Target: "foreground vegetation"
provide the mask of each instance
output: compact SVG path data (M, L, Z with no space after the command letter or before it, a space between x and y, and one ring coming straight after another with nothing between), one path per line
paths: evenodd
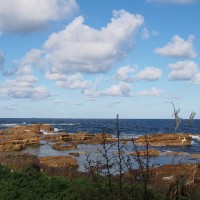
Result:
M14 171L7 167L0 165L0 200L21 200L38 199L59 200L63 199L70 200L78 200L113 199L117 200L118 199L138 199L136 200L143 199L143 190L139 187L135 187L134 195L132 195L129 185L124 186L123 191L123 197L119 196L118 188L117 184L112 186L112 193L110 193L107 180L102 177L97 176L91 180L88 178L80 178L72 180L68 179L64 177L50 177L40 172L31 169L24 171ZM149 190L149 199L157 199L155 200L163 199L162 195L154 190Z

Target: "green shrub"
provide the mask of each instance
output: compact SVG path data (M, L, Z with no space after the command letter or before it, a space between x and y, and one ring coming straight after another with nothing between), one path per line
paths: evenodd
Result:
M118 187L117 183L113 183L113 189L112 193L110 193L108 184L108 180L104 177L98 175L94 176L92 180L82 178L71 180L64 177L50 177L40 172L30 169L23 171L14 171L9 168L5 166L0 165L0 200L28 200L32 199L43 200L102 200L116 200L120 199L119 196ZM127 184L122 188L124 193L123 198L126 200L131 199L135 199L139 200L142 193L141 187L136 188L134 198L131 194L131 187ZM154 190L149 190L151 198L149 199L162 199L158 198L160 194Z

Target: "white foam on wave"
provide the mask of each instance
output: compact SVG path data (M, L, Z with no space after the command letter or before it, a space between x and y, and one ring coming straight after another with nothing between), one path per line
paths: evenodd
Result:
M45 130L41 130L39 131L43 133L41 134L48 135L53 133L51 132L49 132Z
M21 124L14 123L12 124L0 124L0 126L4 127L8 127L19 126Z
M71 126L80 125L80 123L64 123L61 125Z
M129 139L134 138L136 138L143 135L138 135L126 134L122 134L124 133L120 134L120 138ZM113 136L113 138L117 138L116 134L111 136Z
M71 132L67 134L72 134L70 135L75 134L76 134L76 132Z
M51 123L48 125L59 126L71 126L80 125L82 123Z
M197 144L196 142L192 141L191 142L192 145Z
M62 129L56 128L54 128L54 132L58 132L63 130Z
M56 128L55 127L53 132L49 132L45 130L40 130L41 133L45 135L53 135L58 134L58 133L61 129Z
M192 139L194 139L200 141L200 136L192 135L191 134Z
M26 126L24 125L29 126L33 124L28 124L25 122L21 123L12 123L8 124L10 123L0 124L0 127L7 127L5 128L9 127L13 127Z

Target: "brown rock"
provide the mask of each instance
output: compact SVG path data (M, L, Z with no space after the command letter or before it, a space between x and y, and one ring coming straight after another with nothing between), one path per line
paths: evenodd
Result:
M50 132L54 131L54 129L51 125L45 124L40 124L39 127L40 131L43 131L41 130L45 131Z
M148 141L149 145L154 146L180 146L191 145L191 141L192 139L190 135L188 134L154 134L150 135L147 135L145 139L145 136L141 136L135 139L134 138L134 142L138 145L144 145L146 144L146 140Z
M164 156L179 156L190 155L188 153L184 152L177 152L165 151L167 152L163 152L159 155Z
M192 186L198 185L199 188L199 184L198 181L200 177L199 175L200 173L200 165L196 163L197 164L188 164L170 165L170 164L158 167L154 169L151 169L151 177L155 177L155 181L154 183L156 188L163 190L164 189L166 190L168 187L170 183L172 183L178 179L176 178L182 177L186 180L186 184Z
M197 188L197 192L199 190L200 182L200 163L195 163L197 164L181 164L177 165L169 164L162 166L151 168L149 168L148 185L157 189L165 193L168 189L170 184L172 184L180 177L184 178L185 179L185 183L191 188ZM133 170L130 175L130 172L125 173L124 177L129 178L132 173L133 177L140 178L142 179L142 170L140 169L136 169L138 170ZM138 181L138 179L135 180Z
M139 151L135 152L137 151L131 152L130 151L130 155L135 156L139 155L140 156L147 156L147 151L145 150L140 150L142 151ZM160 151L159 151L155 149L149 149L148 151L148 155L151 156L159 156L160 155Z
M37 156L26 153L15 153L11 152L13 153L0 153L0 162L1 164L10 166L12 169L16 170L16 169L20 170L25 169L30 166L31 166L35 168L39 168L39 158L38 160Z
M200 154L192 154L189 156L195 159L200 159Z
M70 153L69 154L69 155L77 157L81 156L80 155L78 152L72 152Z
M112 135L110 134L98 133L96 134L95 135L95 139L96 139L102 142L104 141L108 141L106 140L112 139Z
M61 143L57 143L53 145L52 144L52 148L56 150L72 150L77 149L77 145L70 144L64 143L65 144Z
M6 129L2 131L1 132L1 137L5 136L3 137L7 138L7 137L11 138L14 137L12 138L18 139L25 138L22 136L26 135L24 136L35 136L39 135L41 130L50 131L54 130L53 129L53 127L49 125L41 124L33 124L35 125L25 126L19 126Z
M57 134L59 133L51 134L47 134L42 136L41 139L46 140L53 142L66 141L70 141L71 139L69 134L62 132L61 133Z
M94 134L92 138L83 142L86 144L100 144L104 142L107 143L111 143L116 142L117 139L116 138L112 138L112 135L110 134L96 133L98 134Z
M3 140L5 141L1 141L0 144L0 151L12 151L21 150L25 148L25 145L22 140Z
M23 139L24 144L27 145L39 145L40 143L40 138L38 137L35 137L31 138Z
M76 159L69 156L50 156L46 157L43 157L39 158L40 162L40 165L45 165L53 167L68 167L77 166L77 161Z
M36 125L26 126L21 126L9 128L2 131L1 130L0 137L0 151L12 151L19 150L23 149L26 145L39 145L40 143L40 131L43 130L50 131L54 128L52 126L40 124L34 124Z
M86 132L78 132L80 133L72 134L70 136L73 141L75 140L76 142L78 140L79 141L88 140L93 138L93 135Z

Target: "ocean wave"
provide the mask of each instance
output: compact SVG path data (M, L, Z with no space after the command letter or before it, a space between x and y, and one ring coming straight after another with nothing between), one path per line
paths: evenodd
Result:
M54 128L54 132L59 132L63 130L64 129Z
M129 134L121 133L120 136L120 138L129 139L133 138L137 138L138 137L143 135L134 135L136 134L132 135L134 134ZM117 138L116 134L112 134L113 138Z
M62 125L71 126L80 125L82 123L62 123Z
M41 134L48 135L54 135L56 133L54 132L49 132L45 130L41 130L39 131L43 133Z
M21 122L23 123L10 123L0 124L0 127L6 127L4 128L11 127L24 126L29 126L33 124L28 124L25 122Z
M22 124L14 123L12 124L0 124L1 127L12 127L21 125Z
M198 144L194 141L192 141L191 144L193 145Z
M200 141L200 136L191 135L192 139L194 139Z
M44 130L40 130L41 133L42 131L42 134L47 135L51 133Z
M72 126L79 125L82 123L49 123L49 125L56 126Z

